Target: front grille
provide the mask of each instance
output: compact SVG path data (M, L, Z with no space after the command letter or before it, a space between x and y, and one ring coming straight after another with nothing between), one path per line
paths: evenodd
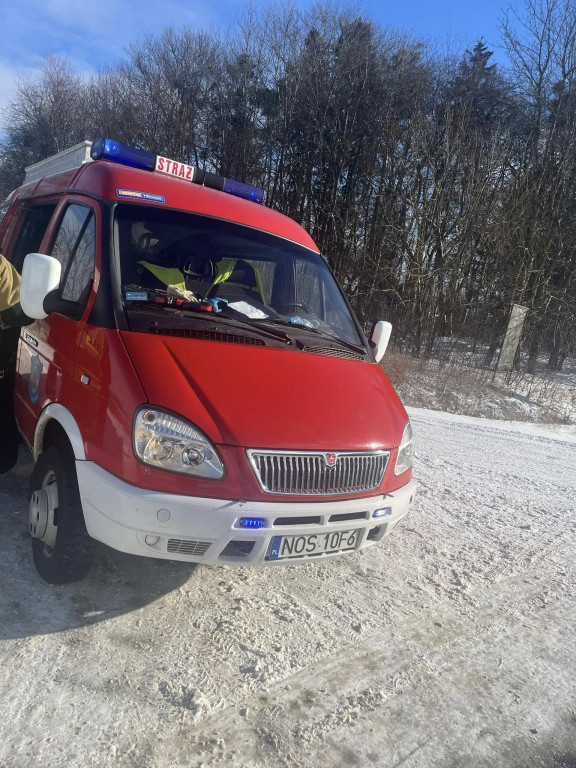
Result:
M265 492L279 494L306 495L331 495L353 493L375 489L381 483L389 456L389 452L356 453L284 452L249 450L247 453L261 487Z
M170 553L175 553L187 555L203 556L211 545L211 542L206 542L194 540L168 539L167 551Z

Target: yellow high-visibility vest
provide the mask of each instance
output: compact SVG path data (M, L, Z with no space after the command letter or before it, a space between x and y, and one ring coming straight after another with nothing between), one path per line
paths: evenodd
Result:
M251 287L244 284L229 280L229 279L233 272L238 259L226 258L216 263L217 275L206 295L210 295L213 288L218 285L226 282L230 285L236 285L244 287ZM263 286L260 273L251 265L254 271L256 283L256 289L260 296L262 303L265 303Z
M161 282L166 286L172 285L179 289L184 291L186 290L184 274L178 268L164 267L144 261L139 261L138 263L147 269Z
M20 290L20 276L10 262L0 254L0 311L3 311L11 307L18 302Z

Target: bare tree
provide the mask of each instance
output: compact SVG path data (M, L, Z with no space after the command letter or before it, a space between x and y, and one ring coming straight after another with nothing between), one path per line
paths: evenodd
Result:
M521 127L504 221L509 257L516 273L511 300L526 304L534 313L528 340L528 368L534 370L543 343L552 336L554 360L560 360L568 335L560 331L567 319L569 327L574 327L574 257L575 231L570 212L576 190L576 113L575 108L576 76L576 7L571 0L525 0L524 15L506 15L503 24L503 35L512 64L515 84L522 101L524 123Z
M38 78L21 78L17 84L16 95L8 109L7 139L0 149L0 165L1 191L5 194L22 182L24 167L60 151L84 139L85 94L82 79L74 74L68 61L61 57L50 55L44 61Z
M513 302L525 303L531 310L524 347L532 370L542 349L549 351L549 366L556 369L576 343L576 225L572 210L576 192L576 9L573 0L526 0L523 10L505 14L501 29L512 67L506 73L496 66L483 40L461 54L443 57L425 43L380 27L357 9L318 4L303 13L292 6L247 7L228 36L188 29L167 29L130 45L125 63L82 81L63 58L48 57L38 78L20 82L0 152L0 178L5 192L21 182L23 167L85 138L104 135L265 188L267 203L302 222L317 240L365 325L385 315L396 323L396 341L420 355L433 355L438 337L459 335L488 346L487 363L491 363Z

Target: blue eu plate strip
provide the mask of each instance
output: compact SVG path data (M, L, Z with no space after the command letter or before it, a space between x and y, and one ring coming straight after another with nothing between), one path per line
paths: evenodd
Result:
M269 557L272 559L278 559L279 555L280 545L282 540L282 536L277 536L272 538L272 544Z

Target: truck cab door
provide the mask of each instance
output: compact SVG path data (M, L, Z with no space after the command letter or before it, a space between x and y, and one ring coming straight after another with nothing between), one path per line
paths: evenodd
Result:
M66 307L65 313L56 312L22 329L17 364L15 388L16 413L20 428L32 445L37 420L43 409L53 402L66 405L78 347L93 298L92 293L95 274L97 235L100 212L98 208L86 202L69 198L59 206L56 216L56 223L48 235L49 243L46 253L58 259L62 268L59 295Z

